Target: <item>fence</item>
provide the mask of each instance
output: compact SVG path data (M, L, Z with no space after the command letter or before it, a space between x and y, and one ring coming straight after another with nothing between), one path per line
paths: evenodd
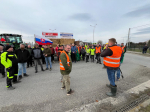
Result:
M139 45L141 46L131 46L126 49L129 51L142 52L143 52L143 46ZM148 52L150 55L150 46L147 50L147 54Z

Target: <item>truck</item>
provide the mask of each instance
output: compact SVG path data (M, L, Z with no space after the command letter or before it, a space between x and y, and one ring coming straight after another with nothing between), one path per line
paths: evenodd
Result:
M0 45L3 45L5 47L7 45L13 45L15 50L19 48L21 43L23 43L22 39L22 35L16 34L2 33L4 34L0 34Z

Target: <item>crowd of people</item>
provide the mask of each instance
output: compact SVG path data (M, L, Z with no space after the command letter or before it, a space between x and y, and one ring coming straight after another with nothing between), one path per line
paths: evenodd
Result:
M0 60L1 58L0 64L0 68L2 75L3 79L5 76L5 67L6 69L7 75L7 79L6 81L7 85L6 87L10 90L16 89L12 86L12 81L15 85L15 83L20 83L24 75L24 77L28 77L29 76L27 73L26 68L33 67L34 64L35 68L35 73L39 72L38 71L38 65L40 65L41 69L41 71L50 70L51 72L52 68L52 63L55 63L54 58L56 55L60 65L60 72L62 76L62 88L60 89L66 89L67 93L67 95L69 95L74 92L73 91L70 87L70 79L69 74L71 73L72 67L72 62L75 63L79 61L85 61L86 63L90 61L90 59L93 64L96 59L96 63L102 64L101 59L102 57L104 66L103 68L107 68L107 70L108 78L110 82L111 83L106 86L110 88L111 88L111 92L107 93L108 96L114 96L116 95L117 87L115 83L115 71L117 74L117 80L120 80L120 66L123 61L124 55L126 51L126 48L122 42L121 46L120 46L116 44L116 39L112 38L110 38L108 43L106 43L104 47L99 44L95 45L97 46L91 45L86 45L88 44L78 46L74 44L66 45L57 45L56 48L53 48L52 45L43 45L39 48L39 44L35 43L34 47L32 49L30 44L26 49L24 44L20 44L20 48L16 50L14 50L13 45L7 45L4 51L3 46L0 46ZM44 69L42 64L46 64L46 68Z

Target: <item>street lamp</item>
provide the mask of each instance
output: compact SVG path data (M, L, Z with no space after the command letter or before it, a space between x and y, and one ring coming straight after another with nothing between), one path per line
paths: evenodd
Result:
M94 26L90 25L92 28L93 26L93 45L94 43L94 31L97 24Z
M55 31L56 29L53 30L51 29L48 30Z

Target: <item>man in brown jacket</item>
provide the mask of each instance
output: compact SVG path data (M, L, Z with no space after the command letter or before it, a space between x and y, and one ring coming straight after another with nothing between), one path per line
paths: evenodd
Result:
M48 70L48 62L50 65L50 72L52 69L51 56L51 50L52 49L48 48L47 44L44 48L43 55L44 53L46 64L46 70Z

